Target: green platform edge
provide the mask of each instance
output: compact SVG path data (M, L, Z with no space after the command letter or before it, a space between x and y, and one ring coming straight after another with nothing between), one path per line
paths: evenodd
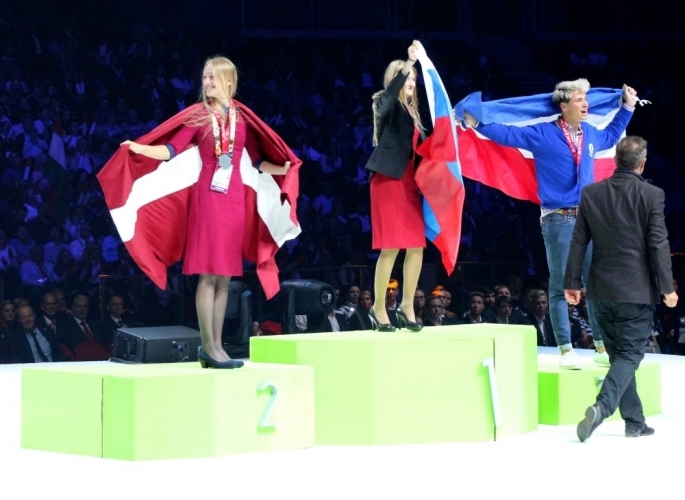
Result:
M534 328L521 325L464 325L425 329L421 332L401 331L390 333L368 331L320 334L307 334L251 338L251 360L267 362L312 365L315 369L315 398L317 421L317 444L378 444L393 442L392 434L401 432L423 418L425 428L445 426L444 418L449 418L455 430L450 436L451 441L473 441L499 439L537 430L538 418L536 337ZM376 387L371 382L379 370L396 369L396 366L372 366L376 352L362 345L371 342L383 342L385 355L390 344L397 340L405 348L391 354L398 357L392 363L404 363L395 380L396 388L421 399L421 404L412 406L425 413L398 422L396 403L388 394L392 395L393 387ZM431 376L441 379L447 378L453 385L465 377L476 377L478 381L468 394L454 395L471 398L478 403L462 409L458 415L441 415L430 412L445 394L430 391L431 387L417 386L416 370L434 372ZM479 363L486 357L494 357L502 418L499 426L495 430L487 371ZM392 415L387 422L368 422L366 430L358 425L370 407L379 415ZM465 353L463 349L443 349L444 341L473 343L476 353ZM403 442L435 442L444 441L426 431L420 436L406 436ZM336 344L335 350L325 355L325 343ZM459 427L471 430L459 435ZM462 418L469 424L461 426L458 418Z
M582 370L566 370L550 362L540 362L538 370L539 398L539 423L547 425L564 425L577 424L583 417L585 409L595 402L599 389L597 385L597 377L604 377L608 371L608 367L603 367L592 365L583 365ZM642 362L636 373L636 381L639 395L641 399L645 416L652 416L662 413L661 380L661 367L659 363L651 362ZM605 420L620 420L618 409L613 415Z
M307 367L291 367L282 365L249 363L242 369L229 371L203 370L196 364L153 364L129 365L113 364L51 365L22 369L21 446L25 448L90 456L131 460L207 457L239 453L314 447L313 369ZM272 420L278 422L285 412L296 408L297 420L287 430L276 435L273 428L254 429L269 399L268 391L255 395L257 382L278 380L278 375L285 372L300 389L283 391L273 411ZM240 401L240 411L230 411L235 401ZM170 434L178 437L173 440L166 439Z

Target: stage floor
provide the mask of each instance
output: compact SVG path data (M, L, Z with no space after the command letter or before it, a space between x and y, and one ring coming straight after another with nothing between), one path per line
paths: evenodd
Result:
M645 358L662 363L663 414L647 419L656 430L655 436L633 439L623 437L623 421L604 423L586 443L578 443L574 426L539 426L539 431L497 442L428 445L361 447L321 446L305 450L260 454L238 455L206 459L129 462L20 449L20 365L0 365L0 496L4 499L32 500L65 496L71 499L185 499L199 497L249 499L291 498L306 499L404 499L421 500L444 499L499 499L518 498L555 500L593 498L654 499L680 499L685 497L679 478L683 468L681 456L685 446L685 357L648 354ZM539 356L553 356L554 348L539 348ZM580 351L584 357L593 353Z

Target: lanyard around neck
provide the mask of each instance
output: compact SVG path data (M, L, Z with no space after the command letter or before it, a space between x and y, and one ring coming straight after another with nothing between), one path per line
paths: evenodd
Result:
M221 115L214 109L211 115L215 149L215 154L217 158L225 154L232 159L235 139L237 116L237 111L235 106L231 105L228 110L229 124L227 132L225 120L221 120Z
M583 134L579 133L572 135L570 130L570 125L561 117L559 117L559 125L563 132L575 162L576 166L579 167L581 158L583 143Z

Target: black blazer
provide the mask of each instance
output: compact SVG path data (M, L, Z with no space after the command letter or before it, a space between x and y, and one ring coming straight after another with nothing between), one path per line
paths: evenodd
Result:
M22 327L19 325L9 333L9 340L11 351L11 361L14 363L35 363L33 352L28 338ZM64 361L64 357L59 343L56 338L49 329L42 329L37 327L41 333L50 343L52 362Z
M543 322L545 330L544 337L534 313L530 313L526 315L527 321L533 326L535 327L537 335L537 346L545 346L556 347L557 345L555 338L552 324L550 314L546 314Z
M564 289L580 290L581 286L581 274L583 261L588 244L591 239L593 244L591 265L587 288L587 299L640 304L653 304L661 302L661 295L673 292L670 250L664 219L664 191L651 185L635 172L618 168L611 177L603 181L586 186L582 192L578 215L571 243L564 283Z
M374 102L374 115L379 141L377 146L371 155L366 165L366 169L383 174L399 180L403 175L409 160L412 156L412 145L414 130L414 122L411 116L399 99L399 95L408 77L400 71L393 79L387 87Z

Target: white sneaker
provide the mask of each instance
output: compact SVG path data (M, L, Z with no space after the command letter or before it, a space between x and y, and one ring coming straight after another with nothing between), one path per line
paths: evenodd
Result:
M580 370L582 365L580 357L574 350L571 350L561 355L559 366L563 369L576 370Z
M610 366L610 362L609 357L607 352L606 351L601 353L600 352L596 352L594 356L594 362L596 365L603 366Z

